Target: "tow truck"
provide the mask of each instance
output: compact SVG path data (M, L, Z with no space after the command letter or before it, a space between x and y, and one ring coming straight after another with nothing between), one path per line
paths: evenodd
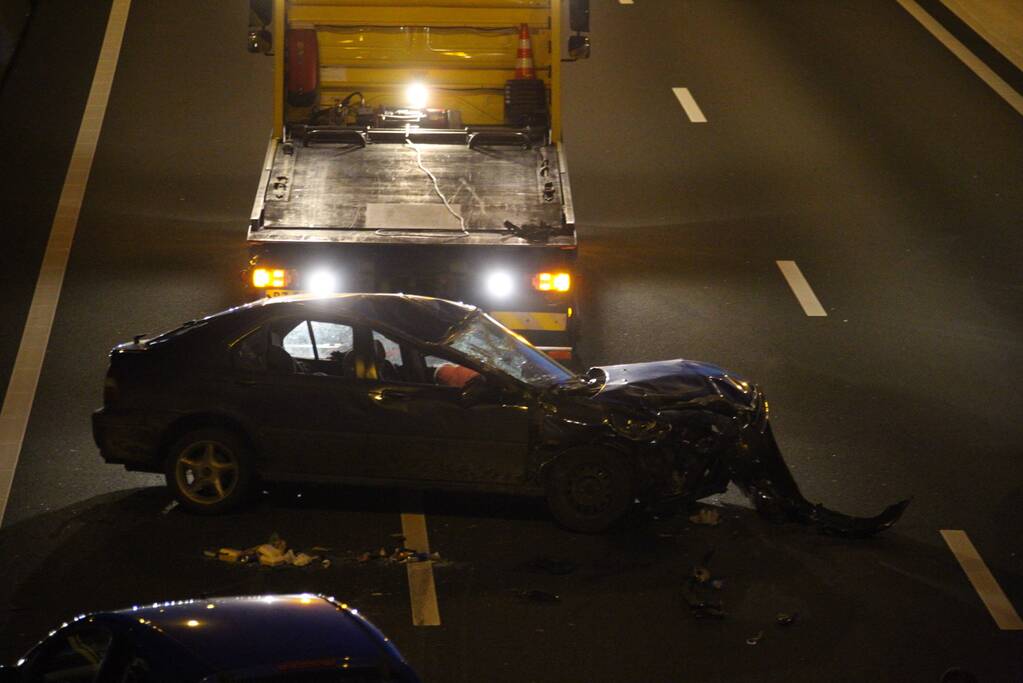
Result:
M274 122L248 227L249 262L242 275L253 293L273 297L306 292L398 292L433 296L473 303L559 360L571 361L578 320L575 217L562 135L560 98L561 62L589 56L589 0L251 0L249 48L274 58ZM570 32L566 60L561 58L561 39Z

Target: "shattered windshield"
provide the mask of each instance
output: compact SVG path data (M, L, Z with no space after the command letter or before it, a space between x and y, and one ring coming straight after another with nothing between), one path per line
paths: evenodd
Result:
M485 314L478 313L469 317L456 330L448 342L449 346L484 364L498 369L521 381L540 388L548 388L571 380L576 375Z

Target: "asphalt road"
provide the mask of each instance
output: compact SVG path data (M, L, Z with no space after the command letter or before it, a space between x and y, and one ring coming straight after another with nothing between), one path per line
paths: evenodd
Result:
M243 513L199 522L168 505L158 478L102 465L92 443L87 416L99 403L107 349L134 334L161 330L238 301L244 230L270 123L270 61L244 51L246 2L135 1L31 418L0 537L0 660L12 659L55 623L80 611L203 594L317 589L354 603L395 640L426 680L921 680L935 680L950 665L966 666L989 682L1023 678L1020 632L999 631L937 532L966 529L1011 601L1023 610L1023 424L1020 413L1023 140L1020 117L894 2L593 2L593 58L565 66L565 136L580 229L584 360L600 364L681 357L715 361L766 386L781 447L808 497L847 512L870 513L911 494L915 500L900 525L874 541L852 543L769 525L728 495L720 527L694 527L683 518L632 521L606 537L577 536L558 530L535 502L472 496L427 496L430 543L445 559L435 570L442 626L412 627L404 567L355 557L389 544L400 530L397 493L317 488L272 490ZM98 50L108 3L43 0L0 98L5 237L0 378L6 384ZM331 567L273 571L219 564L203 558L203 548L260 543L273 530L299 548L328 547ZM695 620L681 596L692 567L701 563L720 579L726 619ZM795 260L829 315L806 316L775 261ZM690 123L671 88L688 87L709 122ZM534 566L543 555L570 560L573 572L554 576ZM559 603L534 603L519 594L536 589L559 594ZM778 612L800 613L793 627L775 625Z

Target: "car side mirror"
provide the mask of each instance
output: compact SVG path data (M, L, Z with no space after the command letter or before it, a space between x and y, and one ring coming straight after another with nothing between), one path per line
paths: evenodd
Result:
M568 51L572 60L582 59L586 59L590 57L590 41L588 36L577 34L569 37L568 46Z

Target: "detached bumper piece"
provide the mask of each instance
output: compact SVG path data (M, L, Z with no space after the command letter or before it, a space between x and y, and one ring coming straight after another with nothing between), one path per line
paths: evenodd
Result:
M749 498L760 515L777 522L793 521L817 528L821 533L850 538L864 538L872 536L894 525L901 517L911 500L904 500L889 506L881 513L872 517L851 516L808 501L802 494L783 458L768 423L762 434L757 434L747 444L746 455L734 456L729 463L731 478Z

